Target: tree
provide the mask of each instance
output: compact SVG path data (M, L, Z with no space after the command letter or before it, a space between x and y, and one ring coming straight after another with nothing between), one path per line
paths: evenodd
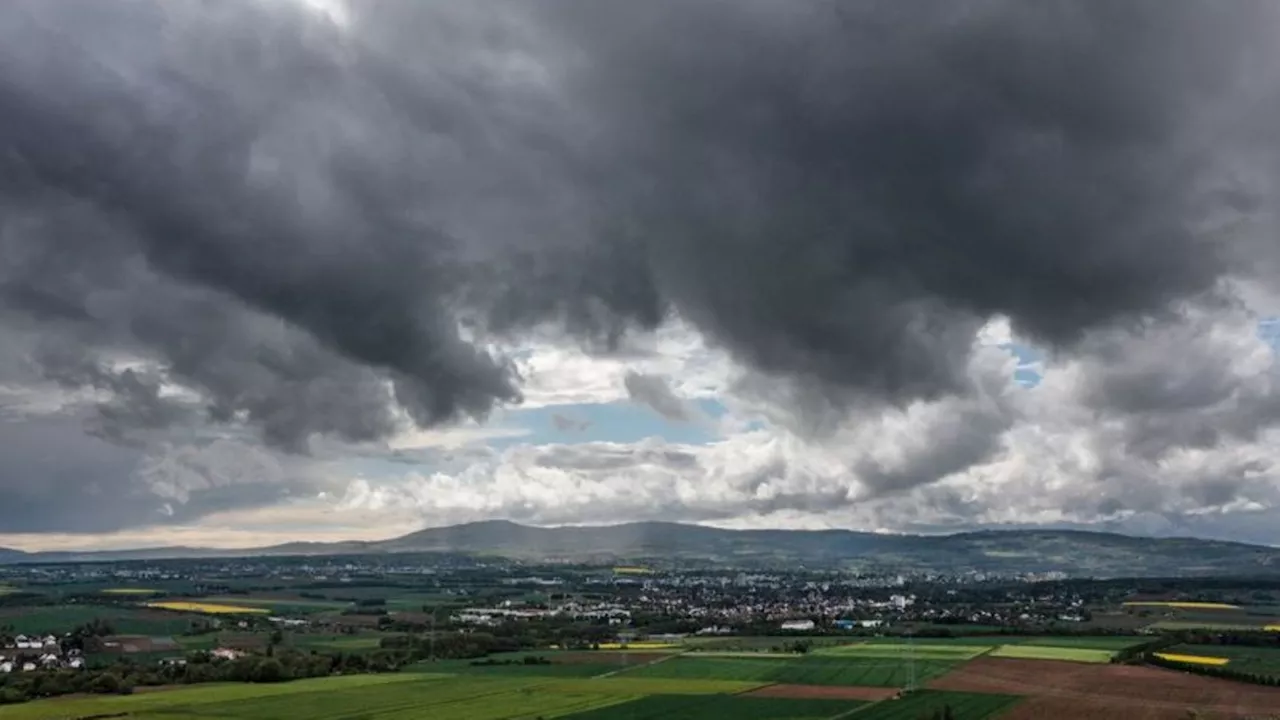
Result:
M270 683L279 682L286 679L283 667L279 661L273 658L267 658L258 663L253 670L251 678L252 682L261 683Z

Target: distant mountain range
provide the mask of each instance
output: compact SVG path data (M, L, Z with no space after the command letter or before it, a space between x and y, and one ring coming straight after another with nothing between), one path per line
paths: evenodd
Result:
M839 566L875 571L1061 572L1104 577L1227 574L1280 574L1280 548L1189 538L1154 538L1071 530L1000 530L941 535L893 535L840 530L729 530L673 523L649 522L608 526L539 528L503 521L487 521L424 530L381 542L295 543L244 550L172 547L120 551L26 553L0 548L1 563L91 561L254 556L335 555L445 552L544 561L589 562L637 561L662 558L740 565L811 566Z

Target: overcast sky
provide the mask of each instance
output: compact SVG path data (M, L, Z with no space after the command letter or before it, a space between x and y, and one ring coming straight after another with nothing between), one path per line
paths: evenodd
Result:
M1280 282L1280 3L1261 1L785 0L383 0L357 3L338 0L7 0L0 14L0 545L25 549L192 545L246 546L295 540L374 539L441 524L500 517L541 525L668 519L736 527L818 527L911 532L1044 525L1280 542L1280 391L1275 361Z

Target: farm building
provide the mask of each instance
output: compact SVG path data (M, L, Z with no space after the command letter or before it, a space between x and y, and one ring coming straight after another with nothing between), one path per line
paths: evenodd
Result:
M815 624L813 620L794 620L781 623L781 630L788 631L810 631L815 628Z

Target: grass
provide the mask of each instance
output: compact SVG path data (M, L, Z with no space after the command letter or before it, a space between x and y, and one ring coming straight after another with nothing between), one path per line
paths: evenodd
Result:
M144 603L144 607L157 609L206 614L268 614L267 609L242 605L234 605L188 601L158 601Z
M917 720L930 717L932 713L949 706L956 720L985 720L996 717L1021 700L1018 696L921 690L901 698L882 701L874 704L851 715L854 720Z
M1088 663L1108 663L1114 655L1114 651L1084 648L1060 647L1040 645L1003 645L989 652L990 657L1066 661Z
M742 696L696 696L654 695L625 703L569 715L565 720L702 720L706 718L733 718L737 720L828 720L853 710L866 703L848 700L775 698Z
M777 658L707 657L686 655L667 661L639 667L626 671L624 677L707 679L728 679L747 682L824 685L853 685L883 687L897 687L905 685L909 678L909 665L905 658L863 657L832 657L812 656L793 659ZM958 661L917 659L915 663L916 677L921 681L941 675L950 670Z

